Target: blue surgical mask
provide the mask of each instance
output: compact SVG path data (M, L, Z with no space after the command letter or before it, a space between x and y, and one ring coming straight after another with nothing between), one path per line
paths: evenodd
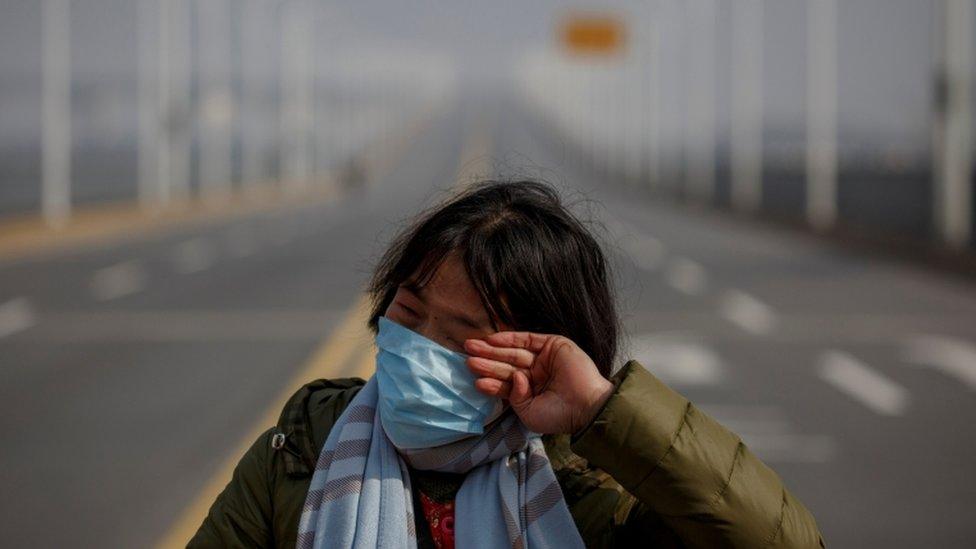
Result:
M501 399L482 394L474 386L475 376L468 368L465 362L467 355L453 351L381 315L378 320L376 367L379 412L383 429L396 448L407 449L434 447L483 433L485 423L501 411Z

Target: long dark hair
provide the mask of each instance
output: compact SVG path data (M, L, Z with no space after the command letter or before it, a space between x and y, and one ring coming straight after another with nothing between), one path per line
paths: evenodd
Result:
M421 212L396 235L376 266L367 287L372 307L368 325L374 334L378 331L378 318L385 313L400 284L416 274L415 282L422 287L448 254L456 250L497 332L496 318L518 330L557 334L568 337L590 356L605 377L609 377L616 357L620 328L609 264L593 234L564 206L557 191L548 184L535 180L524 179L507 181L487 180L473 183L454 196Z

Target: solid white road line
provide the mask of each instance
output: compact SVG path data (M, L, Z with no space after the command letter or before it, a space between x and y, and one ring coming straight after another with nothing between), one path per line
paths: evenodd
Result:
M668 263L665 272L665 280L671 287L680 292L690 295L700 295L704 293L707 287L707 276L703 267L699 264L689 259L680 257L674 259Z
M36 315L30 301L24 297L19 297L10 300L0 305L0 338L12 335L28 328L36 324Z
M941 371L945 374L960 381L972 389L976 390L976 346L963 340L935 335L918 335L910 338L906 345L905 355L908 362L932 367Z
M146 282L146 273L140 262L136 260L128 260L96 271L91 279L90 290L94 298L101 301L109 300L133 294L144 289Z
M822 355L817 374L824 380L880 415L896 416L904 414L909 402L909 392L898 384L845 352L831 349Z
M770 307L758 299L740 290L729 290L723 293L720 304L720 310L722 315L731 322L745 331L757 335L766 335L772 332L776 324L776 316Z
M174 267L176 271L181 274L187 274L205 270L210 267L215 263L216 255L214 247L212 243L203 237L197 237L179 244L176 249L174 256Z
M701 343L692 334L650 333L635 335L631 338L629 356L638 361L648 370L667 384L678 386L711 385L719 383L725 379L724 367L720 358L713 350Z

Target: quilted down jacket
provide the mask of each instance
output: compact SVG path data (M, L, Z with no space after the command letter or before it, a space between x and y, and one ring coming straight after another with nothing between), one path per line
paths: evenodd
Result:
M821 548L825 545L812 514L785 487L776 473L755 456L738 437L652 375L636 360L630 360L611 378L616 390L593 421L574 435L547 435L542 438L574 520L588 547L783 548ZM230 481L216 499L188 547L196 549L223 547L294 547L301 512L315 462L333 423L365 381L359 378L318 379L305 385L288 400L276 425L261 434L237 464Z

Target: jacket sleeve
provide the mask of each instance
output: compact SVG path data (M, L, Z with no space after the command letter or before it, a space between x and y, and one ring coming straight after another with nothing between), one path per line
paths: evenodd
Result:
M273 546L273 536L271 528L272 502L268 479L268 462L272 427L261 434L241 458L233 471L232 478L212 504L206 517L194 536L187 545L188 549L267 547Z
M784 486L777 474L756 457L738 437L659 380L635 360L631 360L611 379L617 387L596 418L587 427L572 436L572 451L608 473L672 530L686 547L813 548L825 546L813 516ZM642 516L635 512L630 519Z

